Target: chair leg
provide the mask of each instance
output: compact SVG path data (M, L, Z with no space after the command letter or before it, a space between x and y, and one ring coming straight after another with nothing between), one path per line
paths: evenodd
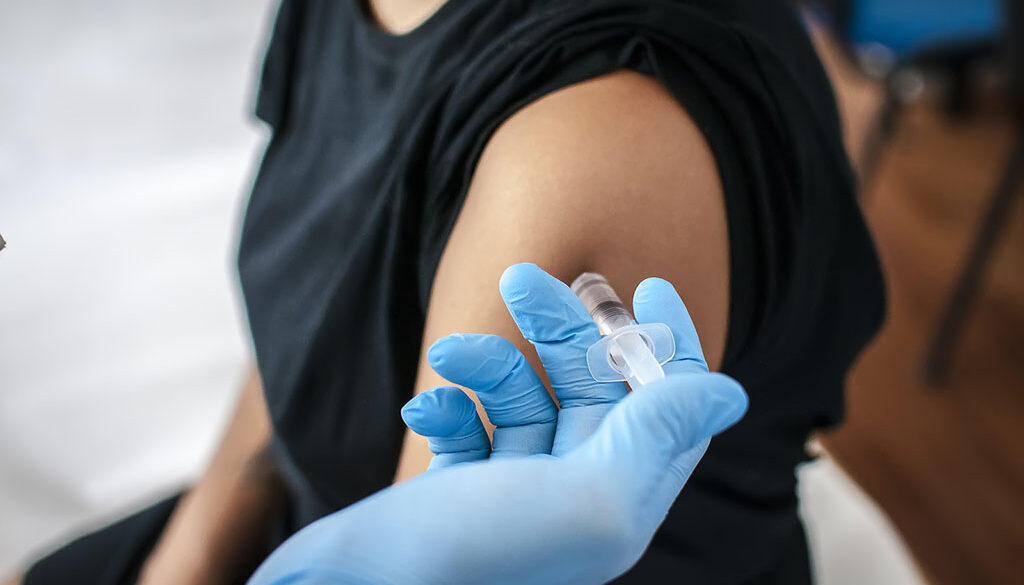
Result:
M894 96L891 91L887 91L884 102L872 120L860 150L860 165L858 181L858 195L862 205L866 204L870 186L874 178L886 146L894 131L897 121L902 110L902 105L898 97Z
M949 360L960 332L973 304L988 264L992 257L995 247L1006 226L1013 199L1024 175L1024 131L1018 137L995 191L991 196L988 209L975 235L966 263L940 319L937 330L930 343L923 364L923 376L927 385L935 387L942 385L945 381Z

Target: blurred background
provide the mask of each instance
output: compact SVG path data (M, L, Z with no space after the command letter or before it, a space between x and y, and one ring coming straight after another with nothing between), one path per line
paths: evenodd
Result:
M0 575L82 529L97 527L181 485L199 473L225 422L251 355L234 272L237 226L266 132L250 117L255 74L273 7L269 1L236 0L159 2L152 0L6 0L0 6L0 230L9 245L0 255Z
M251 177L267 135L251 116L257 70L276 1L5 0L0 9L0 230L9 245L0 255L0 576L7 575L49 548L181 487L199 474L218 438L251 353L234 270L237 231ZM888 323L850 377L848 422L813 445L821 458L801 468L801 510L808 527L818 582L828 585L863 583L998 583L1019 578L1024 549L1024 289L1024 206L1008 198L996 227L984 221L1009 160L1016 125L997 75L985 66L957 71L971 80L964 90L944 68L904 67L913 51L876 42L867 26L838 21L834 10L821 19L848 33L829 40L818 30L818 46L835 82L852 157L865 178L862 198L886 268L890 298ZM997 231L960 314L948 327L948 304L979 235ZM942 329L948 330L938 369L925 367ZM973 50L981 28L955 46Z

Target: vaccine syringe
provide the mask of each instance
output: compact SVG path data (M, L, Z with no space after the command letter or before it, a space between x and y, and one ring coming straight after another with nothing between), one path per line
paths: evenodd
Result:
M572 291L581 299L597 326L602 338L589 348L587 355L588 366L594 379L601 382L626 381L634 391L639 387L665 376L661 366L672 358L676 350L672 331L664 323L652 323L638 324L631 314L625 307L613 289L601 274L587 272L577 277L571 285Z

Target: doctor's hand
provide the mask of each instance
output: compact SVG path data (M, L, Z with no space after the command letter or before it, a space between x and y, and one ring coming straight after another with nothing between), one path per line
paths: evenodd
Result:
M456 388L442 387L415 397L402 412L411 429L427 436L436 455L429 473L382 491L305 528L280 547L253 576L251 583L603 583L623 573L640 557L714 435L734 423L745 411L748 399L738 384L726 376L707 373L697 337L684 306L669 283L651 278L638 286L633 308L639 322L667 322L676 336L677 356L665 366L667 377L628 394L624 385L593 382L586 367L585 352L599 336L584 307L568 288L533 265L516 265L507 271L501 282L502 294L522 332L537 347L560 405L556 407L530 366L509 342L493 336L466 335L445 337L431 348L428 358L440 374L475 391L495 427L492 445L469 397Z

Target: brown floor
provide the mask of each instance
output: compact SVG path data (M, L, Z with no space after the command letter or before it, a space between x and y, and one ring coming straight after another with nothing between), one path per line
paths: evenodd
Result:
M1012 134L1008 118L997 103L990 103L983 114L965 123L952 122L927 105L912 108L903 118L883 157L874 181L866 190L865 212L877 242L888 280L889 314L884 329L862 357L849 379L847 420L841 428L823 438L825 446L852 477L879 502L901 532L928 579L935 584L1024 583L1024 188L1014 202L1009 224L951 360L946 388L938 391L925 388L920 376L923 355L1008 151ZM839 83L839 93L852 144L857 144L876 92L862 83Z

